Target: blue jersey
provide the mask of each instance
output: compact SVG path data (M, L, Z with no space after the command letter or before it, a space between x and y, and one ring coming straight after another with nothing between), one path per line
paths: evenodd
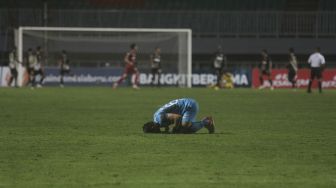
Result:
M163 106L155 112L153 119L155 123L159 125L160 127L164 127L174 123L166 119L166 114L169 113L177 114L182 116L182 123L190 122L194 121L195 118L198 111L198 105L196 101L192 99L188 98L181 98L183 99L178 99L171 101Z

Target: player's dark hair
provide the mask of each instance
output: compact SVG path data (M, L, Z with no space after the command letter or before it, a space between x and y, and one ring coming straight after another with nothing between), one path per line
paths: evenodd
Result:
M289 52L294 53L294 48L289 48Z
M41 46L37 46L36 49L36 50L40 51L38 50L41 50Z
M143 125L143 132L146 133L161 133L159 126L158 126L152 121L148 122Z
M133 42L130 46L131 49L135 49L136 46L138 46L134 43Z

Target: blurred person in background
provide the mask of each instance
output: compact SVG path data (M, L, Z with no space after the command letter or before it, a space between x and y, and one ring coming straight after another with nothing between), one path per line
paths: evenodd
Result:
M161 49L158 47L156 47L153 54L150 55L151 70L152 76L152 80L151 84L152 86L155 85L160 86L160 78L162 70L161 69ZM157 84L155 84L156 78L157 80Z
M18 70L19 63L17 55L17 50L15 46L9 54L9 62L10 74L11 74L7 84L9 86L11 86L13 81L14 81L14 87L18 87Z
M273 84L272 77L271 79L272 66L272 62L266 49L263 49L261 52L261 59L260 63L258 67L259 67L259 75L260 85L259 89L263 89L267 86L264 85L264 76L267 76L270 86L271 91L272 90L274 89Z
M66 74L70 74L70 60L69 60L67 52L64 50L63 49L59 58L60 77L60 87L64 87L64 77Z
M26 66L27 80L26 85L28 85L32 86L32 81L34 77L34 66L36 62L37 61L36 56L32 49L33 48L29 48L26 55Z
M44 69L43 66L45 59L44 55L40 46L38 46L37 48L36 46L35 59L35 60L33 64L33 74L32 83L32 87L36 87L41 88L42 86L43 81L45 77ZM39 76L39 80L37 84L36 85L37 79L36 81L38 75Z
M288 74L288 80L291 82L293 90L295 88L296 88L297 73L298 69L298 64L296 56L293 48L290 48L289 51L289 63L287 64Z
M217 77L217 82L215 88L216 89L221 88L222 86L221 82L223 73L224 64L228 63L227 62L227 58L224 54L221 46L218 46L217 51L214 56L213 67L215 71L215 73Z
M138 49L138 46L134 43L130 45L130 51L127 52L124 58L125 66L124 71L120 78L119 77L118 81L113 84L113 88L116 89L120 83L121 84L130 74L130 76L135 75L135 78L132 87L135 89L139 89L138 85L139 79L139 73L138 69L136 65L137 64L136 57Z
M313 92L311 90L313 80L316 78L318 80L318 84L319 92L322 93L322 82L323 78L322 76L323 70L325 66L325 60L324 56L320 53L320 49L321 48L317 47L314 53L310 55L309 60L308 58L308 63L310 66L311 70L311 74L308 86L308 88L307 92L309 93Z

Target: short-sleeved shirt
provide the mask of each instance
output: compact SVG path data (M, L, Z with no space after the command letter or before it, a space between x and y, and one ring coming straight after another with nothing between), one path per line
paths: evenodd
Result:
M262 70L268 70L270 69L271 59L268 55L267 56L263 56L261 61L259 65L259 68Z
M151 55L152 61L151 68L155 69L160 68L161 64L160 66L161 62L161 56L157 54L156 55L155 53Z
M177 114L182 116L182 123L191 122L195 120L196 115L198 111L198 106L197 102L193 99L187 98L181 98L183 99L179 99L173 100L166 104L160 108L155 112L153 117L153 121L161 127L164 127L174 123L170 121L166 118L166 114L169 113Z
M325 64L325 60L324 56L320 53L318 52L314 52L316 53L311 54L308 60L308 62L312 68L316 68L321 67L321 65Z
M226 58L223 53L218 53L215 55L215 59L213 64L214 68L219 69L223 67L223 62L225 62Z

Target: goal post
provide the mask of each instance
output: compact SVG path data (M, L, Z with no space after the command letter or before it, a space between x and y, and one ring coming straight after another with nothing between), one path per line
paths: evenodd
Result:
M137 44L139 48L138 57L138 64L140 71L149 72L150 68L149 59L150 54L154 52L155 47L161 48L162 54L162 58L163 72L178 74L180 79L179 86L184 87L192 87L192 33L191 29L170 29L148 28L105 28L83 27L25 27L19 27L16 33L16 43L18 51L18 58L20 62L24 62L24 54L30 48L34 48L41 45L47 55L47 66L55 66L55 60L56 54L62 50L66 50L71 53L76 54L72 56L71 60L77 64L95 67L95 63L98 63L111 61L112 66L119 62L118 66L123 64L123 56L129 49L129 45L133 43Z

